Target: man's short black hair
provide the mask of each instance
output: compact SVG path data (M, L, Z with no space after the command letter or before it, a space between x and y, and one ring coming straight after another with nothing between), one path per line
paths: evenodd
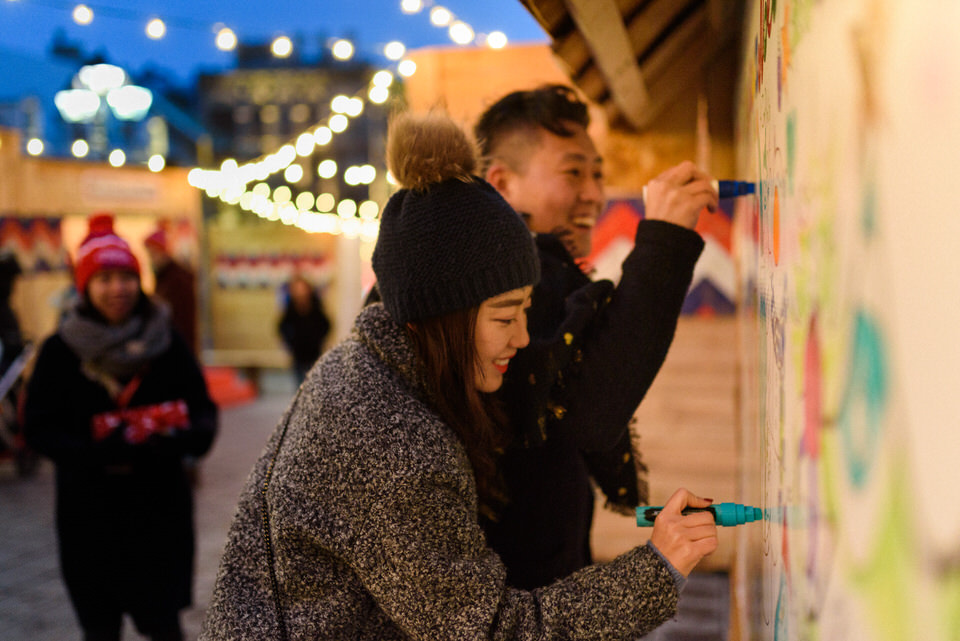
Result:
M489 107L480 117L474 128L474 132L484 163L488 162L494 150L505 136L522 130L534 131L541 128L561 137L574 135L567 124L572 123L586 128L589 124L589 115L587 106L569 86L555 84L547 84L532 90L515 91L505 96Z

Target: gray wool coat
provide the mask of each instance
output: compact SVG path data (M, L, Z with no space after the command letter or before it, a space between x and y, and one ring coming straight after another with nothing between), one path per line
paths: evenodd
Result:
M590 566L546 587L528 593L507 586L502 561L486 544L477 519L477 495L470 463L458 438L424 401L416 359L403 331L377 303L359 315L352 336L320 358L284 415L245 485L228 540L200 640L280 639L281 624L290 639L635 639L673 616L679 596L668 566L651 546L640 546L606 564ZM276 591L271 578L271 555L276 578ZM270 550L265 542L264 529L270 530Z

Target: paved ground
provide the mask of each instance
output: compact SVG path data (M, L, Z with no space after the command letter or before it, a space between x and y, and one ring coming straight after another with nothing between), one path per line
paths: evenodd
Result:
M53 469L45 460L34 477L17 479L11 464L0 465L0 638L18 641L68 641L82 638L60 579L53 521ZM194 607L184 613L183 621L188 641L196 640L205 607L211 594L220 556L239 492L248 472L288 402L292 391L284 378L265 385L265 394L252 403L224 410L221 417L221 432L211 454L202 462L200 483L196 496L196 513L198 540ZM663 626L648 641L722 641L726 640L728 592L726 575L704 574L694 576L681 598L681 617ZM128 621L125 625L125 637L128 641L142 639Z

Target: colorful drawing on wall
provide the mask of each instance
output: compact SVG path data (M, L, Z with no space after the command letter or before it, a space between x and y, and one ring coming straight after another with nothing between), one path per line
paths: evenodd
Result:
M44 217L36 218L4 217L0 217L0 249L11 251L15 254L20 265L25 273L42 272L66 268L66 255L61 234L60 219Z
M737 127L738 178L758 181L757 196L737 203L733 231L742 343L743 501L763 505L766 521L739 540L738 618L745 639L960 640L960 502L942 498L960 483L960 413L953 399L960 384L960 296L956 296L960 267L960 218L954 210L955 156L960 144L960 65L956 43L960 5L943 0L926 3L922 12L905 0L756 0L748 5Z
M691 286L682 308L682 314L707 316L717 314L732 314L735 310L734 303L737 285L731 248L733 209L733 199L721 199L719 212L713 213L704 211L699 218L696 230L704 238L706 245L695 269ZM621 263L633 247L637 225L644 215L644 206L641 199L618 198L610 200L597 222L594 232L592 253L586 258L586 263L594 268L594 277L619 280Z

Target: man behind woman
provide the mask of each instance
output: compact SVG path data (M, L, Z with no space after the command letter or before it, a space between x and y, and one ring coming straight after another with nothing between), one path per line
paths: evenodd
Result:
M472 147L459 127L443 116L400 116L392 124L387 147L390 169L402 186L384 209L373 264L383 302L366 307L356 319L353 336L326 353L313 368L272 435L241 496L201 639L328 638L383 639L424 638L635 638L672 617L684 578L702 557L717 548L716 529L709 514L681 515L684 506L707 506L710 502L678 489L655 524L650 541L603 566L591 566L532 593L508 587L503 562L486 544L477 515L495 515L506 499L495 461L511 436L491 393L499 389L512 358L529 342L525 311L540 273L536 249L521 219L489 184L473 175L477 165Z

